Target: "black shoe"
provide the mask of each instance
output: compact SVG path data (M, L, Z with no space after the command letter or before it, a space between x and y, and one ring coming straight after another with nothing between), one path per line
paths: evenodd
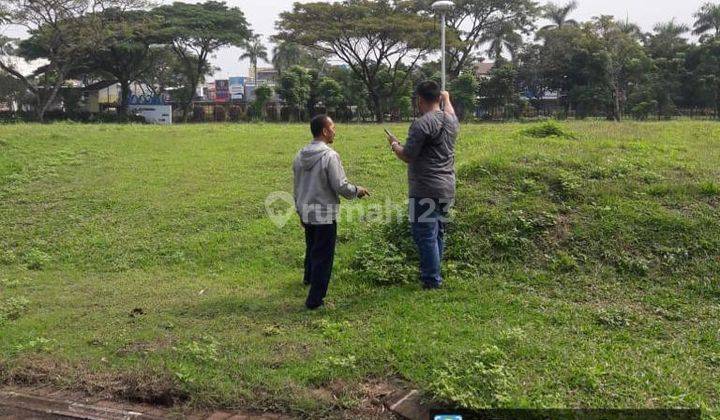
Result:
M325 304L321 303L316 305L309 305L307 302L305 305L308 310L315 310L323 306Z

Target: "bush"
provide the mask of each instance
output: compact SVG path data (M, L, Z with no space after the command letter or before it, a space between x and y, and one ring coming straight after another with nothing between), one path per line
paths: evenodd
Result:
M404 217L401 221L394 221L390 223L377 225L370 229L369 236L363 243L362 247L358 250L351 264L351 268L360 275L362 280L379 285L409 284L418 278L417 261L416 251L412 242L408 220Z
M204 107L202 106L197 106L192 109L192 116L191 120L196 123L205 122L206 120L206 112Z
M553 137L571 139L577 138L576 134L570 131L565 130L561 125L554 121L548 121L541 124L530 127L521 131L521 134L528 137L539 138L546 138Z
M220 106L215 106L213 111L214 117L214 121L217 122L225 122L227 119L227 113L224 107Z
M655 111L657 107L657 101L649 101L647 102L641 102L636 105L631 109L631 113L635 119L640 120L645 120L649 117L651 113Z
M231 106L229 111L228 116L229 121L234 122L238 122L242 119L243 113L241 107L237 106Z

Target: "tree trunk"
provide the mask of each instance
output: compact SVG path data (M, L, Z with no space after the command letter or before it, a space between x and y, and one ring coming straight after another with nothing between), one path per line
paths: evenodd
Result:
M378 123L382 123L384 120L384 116L383 111L381 106L381 102L379 96L374 92L370 92L370 96L372 107L372 111L375 117L375 121Z
M61 87L62 82L59 81L65 78L60 78L54 85L50 95L42 106L38 112L38 118L39 122L44 123L44 117L47 111L54 101Z
M190 91L186 102L183 106L183 120L186 124L189 120L189 112L192 108L193 101L200 79L204 61L205 59L205 55L201 54L198 60L198 65L194 74L191 81Z
M118 116L122 122L127 122L128 112L127 114L130 92L130 82L127 80L120 80L120 97L118 109Z
M196 78L191 84L188 96L188 98L183 105L183 122L186 123L189 121L190 115L190 111L192 107L192 103L197 85L198 82Z
M620 101L620 89L616 87L614 91L614 117L615 121L620 122L622 118L621 112Z

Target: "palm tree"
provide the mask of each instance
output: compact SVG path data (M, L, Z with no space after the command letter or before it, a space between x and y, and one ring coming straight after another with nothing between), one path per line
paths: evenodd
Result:
M509 22L502 22L490 31L483 41L490 43L487 52L488 56L497 60L501 58L504 51L507 50L514 59L515 54L522 44L523 40L522 36L516 32L516 27Z
M554 29L558 29L568 25L577 25L577 21L568 18L569 14L573 11L577 9L577 2L573 0L562 6L560 6L551 2L544 6L541 16L546 19L551 21L553 23L540 29L540 31Z
M645 41L645 35L637 24L633 23L627 19L623 22L618 22L617 27L621 32L639 41Z
M273 53L272 64L280 75L283 71L295 65L300 65L300 66L321 71L325 68L327 59L327 54L318 50L309 48L305 46L289 41L280 41L273 49Z
M272 55L273 53L272 62L273 66L278 72L280 75L286 69L294 65L297 65L301 63L303 59L303 51L301 46L293 42L282 41L273 48Z
M671 38L679 38L682 34L686 33L690 30L688 26L684 24L677 24L674 19L669 21L656 24L653 28L655 35L653 36L661 36Z
M251 65L254 70L254 80L257 85L257 65L259 58L266 62L268 62L267 48L265 46L262 42L262 38L259 34L254 34L251 39L244 47L246 52L240 56L240 60L248 59Z
M696 20L694 26L693 34L698 35L703 35L714 30L714 35L716 36L720 35L720 5L709 3L705 3L695 15Z
M675 19L669 21L656 24L653 29L654 33L648 38L648 48L652 56L661 56L672 55L680 48L685 45L687 40L681 36L691 30L687 25L675 23Z

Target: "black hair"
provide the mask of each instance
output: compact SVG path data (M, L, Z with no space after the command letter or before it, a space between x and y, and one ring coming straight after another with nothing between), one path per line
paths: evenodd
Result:
M416 95L422 98L428 102L439 102L440 98L441 89L438 83L432 80L427 80L418 84L415 91Z
M319 114L311 119L310 126L311 132L314 138L321 136L324 128L328 126L330 120L328 116L324 114Z

